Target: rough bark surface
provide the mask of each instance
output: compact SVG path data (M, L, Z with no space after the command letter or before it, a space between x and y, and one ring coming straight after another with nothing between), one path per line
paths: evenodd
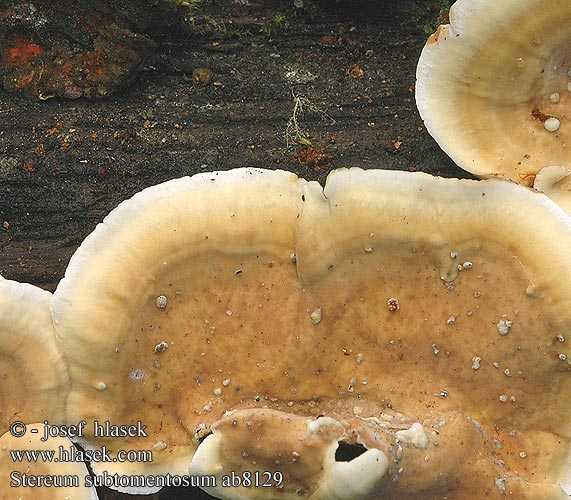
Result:
M36 101L2 91L0 95L0 274L8 279L32 283L53 292L74 250L112 208L141 189L170 179L199 172L248 166L291 170L308 179L324 180L330 169L349 166L423 171L442 176L467 177L439 148L426 131L416 109L414 99L415 67L429 26L434 27L442 3L423 0L304 2L303 9L286 0L203 0L187 34L153 33L158 55L147 62L137 79L118 95L106 100L62 100ZM153 496L162 500L211 498L195 489L172 489ZM101 490L101 499L137 498Z

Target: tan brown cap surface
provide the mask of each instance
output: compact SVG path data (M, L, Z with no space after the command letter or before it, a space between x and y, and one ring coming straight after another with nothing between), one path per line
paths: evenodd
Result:
M281 472L285 482L281 488L217 488L214 492L224 498L328 498L440 498L459 499L500 498L507 491L526 499L541 490L542 498L563 498L571 483L567 463L571 434L568 402L571 395L571 301L571 219L546 197L509 182L444 179L404 172L340 170L330 174L325 189L287 173L242 169L178 180L146 190L114 210L76 252L52 302L58 337L69 361L72 381L67 420L107 421L115 425L144 425L147 436L111 439L85 435L90 445L153 451L152 463L93 464L98 471L183 474L192 459L191 471L222 476L231 472ZM344 461L334 455L347 447L361 451ZM353 485L347 477L363 478Z
M564 291L571 285L567 244L558 245L569 238L570 220L550 200L509 183L460 181L398 172L366 172L354 169L335 171L329 178L323 194L314 184L306 187L306 205L297 232L309 236L297 242L298 271L306 287L306 301L321 304L322 320L316 328L331 340L330 330L341 332L334 361L335 375L348 383L339 390L349 397L349 388L362 397L355 405L362 416L363 400L370 397L421 422L426 412L459 411L477 421L502 444L496 455L521 475L542 482L564 481L569 443L569 421L566 404L555 410L558 401L565 401L571 371L564 337L570 332L571 308ZM306 345L320 368L327 351ZM555 411L558 416L540 417L542 411ZM559 249L557 258L550 252L555 241ZM351 356L340 357L342 348ZM565 260L565 268L558 267Z
M211 411L212 421L220 417L226 394L239 392L242 381L237 379L229 388L224 381L259 369L242 366L247 353L256 358L265 350L264 339L279 333L285 341L291 317L279 311L296 302L295 266L291 261L294 227L301 204L301 180L291 173L241 169L228 172L210 173L172 181L143 191L114 210L85 241L72 259L53 299L54 317L61 346L68 359L73 381L66 419L72 424L82 419L111 426L101 432L112 435L112 426L134 426L136 436L92 440L114 450L151 450L153 460L94 465L96 472L103 469L119 473L185 474L196 445L191 439L201 415ZM274 328L253 334L250 330L260 317L261 324L272 316ZM126 490L133 493L145 490Z

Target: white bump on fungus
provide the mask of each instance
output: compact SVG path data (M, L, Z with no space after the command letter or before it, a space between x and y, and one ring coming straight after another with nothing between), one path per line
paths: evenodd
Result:
M499 334L503 336L507 335L512 327L513 321L509 320L505 314L499 321L496 326Z
M558 130L560 126L560 122L557 118L551 117L544 122L544 126L546 130L550 132L554 132Z
M397 431L396 434L397 438L402 442L412 444L415 448L424 450L428 448L429 440L428 435L421 424L415 422L409 429L405 430Z
M321 308L318 308L311 312L310 317L313 324L315 325L319 324L322 318L322 312Z
M161 295L156 298L155 303L156 307L160 309L163 309L167 307L168 301L167 297L163 295Z

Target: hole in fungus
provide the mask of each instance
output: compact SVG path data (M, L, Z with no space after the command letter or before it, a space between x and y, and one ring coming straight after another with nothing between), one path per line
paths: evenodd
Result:
M338 447L335 453L335 460L338 462L348 462L358 457L367 451L367 448L362 445L358 444L350 444L342 441L338 442Z

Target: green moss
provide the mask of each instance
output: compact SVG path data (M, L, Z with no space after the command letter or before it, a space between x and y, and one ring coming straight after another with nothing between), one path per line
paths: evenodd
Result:
M286 20L286 16L278 13L273 18L265 20L261 25L259 29L260 33L265 34L269 38L274 34L275 29L283 25Z
M452 3L448 0L440 0L438 3L438 15L434 21L428 21L424 24L422 28L424 33L429 36L435 32L440 25L449 23L449 11Z

